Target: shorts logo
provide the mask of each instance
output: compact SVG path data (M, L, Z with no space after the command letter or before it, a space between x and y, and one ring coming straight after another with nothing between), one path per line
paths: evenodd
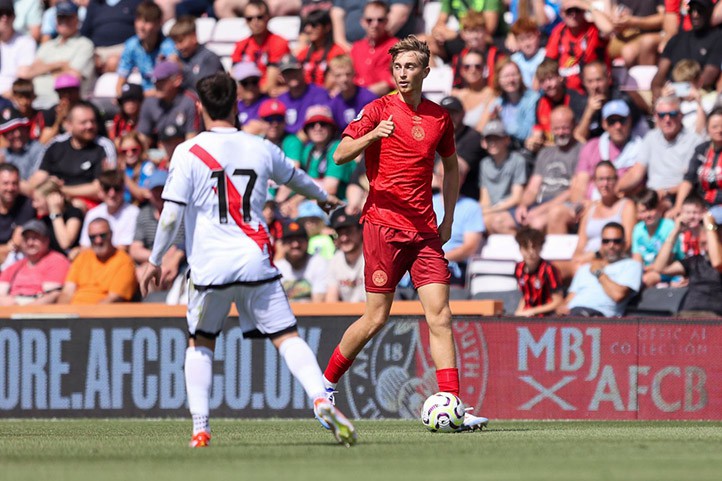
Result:
M358 113L355 118L353 118L352 122L355 122L361 120L361 117L362 119L364 113L364 109L361 109Z
M376 270L372 275L372 280L374 284L375 285L379 287L383 286L387 283L388 279L387 275L384 271L380 270Z
M424 139L425 137L425 133L424 129L420 126L418 125L414 125L411 131L412 135L415 140L420 141Z

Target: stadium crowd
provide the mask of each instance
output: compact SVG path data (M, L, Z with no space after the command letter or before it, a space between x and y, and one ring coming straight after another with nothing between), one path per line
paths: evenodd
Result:
M644 288L693 285L696 294L685 301L684 310L722 316L722 266L716 225L722 222L722 102L717 91L722 91L722 4L707 0L469 0L369 0L161 0L0 0L0 305L139 301L137 281L148 260L163 204L161 195L174 147L203 130L193 86L200 78L227 69L237 82L238 127L278 145L291 160L348 205L329 217L314 203L282 186L270 185L264 215L275 244L275 258L291 301L362 301L364 297L361 217L367 186L363 158L337 167L332 158L345 126L362 116L365 103L394 91L388 50L398 39L414 33L428 42L433 55L428 91L449 113L454 124L461 179L451 239L444 247L457 299L468 296L467 267L489 234L515 234L524 259L515 269L522 294L517 315L539 315L551 312L610 316L623 314L627 301ZM249 33L238 37L230 55L199 41L197 17L242 18ZM161 287L148 300L183 303L185 256L182 235L164 257ZM546 263L539 254L545 234L578 234L578 246L568 262ZM269 30L269 21L279 16L300 18L300 31L290 40ZM441 193L443 169L436 169L432 182L437 219L443 216ZM631 70L649 65L648 86L635 85ZM96 96L98 83L113 80L114 101ZM452 74L440 86L435 70ZM398 291L410 295L406 278Z

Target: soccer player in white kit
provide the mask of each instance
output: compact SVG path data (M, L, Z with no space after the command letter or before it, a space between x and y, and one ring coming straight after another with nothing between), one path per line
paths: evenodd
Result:
M169 176L162 195L165 201L148 266L141 279L141 289L145 296L152 281L156 286L161 276L161 259L172 243L183 218L185 222L185 242L190 271L188 310L189 346L186 351L185 374L188 402L193 421L192 447L206 447L210 442L209 407L215 339L221 331L232 303L236 305L244 335L268 337L284 359L291 372L314 402L315 415L330 425L337 440L348 447L356 441L355 428L326 397L321 371L314 354L305 341L298 336L296 322L280 281L281 274L273 264L269 231L262 214L269 181L287 185L296 192L317 200L322 207L329 210L339 205L339 200L318 187L303 171L295 168L278 147L263 139L237 130L234 125L236 114L236 83L229 75L219 73L200 80L196 86L207 131L177 146L171 160Z

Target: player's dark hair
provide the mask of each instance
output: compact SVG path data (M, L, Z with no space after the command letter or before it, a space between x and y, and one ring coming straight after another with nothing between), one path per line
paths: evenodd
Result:
M13 95L27 97L34 97L35 93L34 88L32 81L26 79L18 78L13 82L12 87L12 91Z
M246 8L250 6L254 6L262 11L262 15L268 16L270 11L268 4L263 0L249 0L242 10L242 16L245 16Z
M543 233L539 230L528 227L524 227L519 230L515 236L515 239L520 248L528 247L537 248L541 248L545 241L545 237Z
M594 178L596 178L596 173L600 168L605 167L610 168L614 171L616 176L617 170L613 163L607 160L602 160L595 166L594 171Z
M225 73L218 73L203 78L197 82L196 89L203 108L212 120L226 120L230 115L236 102L236 81L229 75Z
M0 163L0 172L9 172L17 174L19 177L20 173L19 169L16 165L8 163Z
M602 232L603 232L608 229L613 229L611 228L617 229L621 232L623 237L625 234L625 230L622 224L621 224L617 222L613 221L606 224L605 224L602 230Z
M385 1L381 0L371 0L366 3L364 7L364 11L370 6L378 7L383 9L384 11L384 15L388 15L390 10L389 4Z
M659 204L659 197L656 191L652 189L645 189L639 193L634 197L635 203L642 206L648 210L656 209Z
M683 205L695 205L699 207L704 210L706 209L706 203L704 199L696 192L692 192L683 200Z
M148 22L156 22L160 23L162 20L162 12L160 8L154 1L150 0L146 0L141 2L136 9L135 19L141 19Z
M398 55L408 52L415 52L421 64L422 68L427 68L429 64L430 52L429 48L426 42L420 41L415 35L411 35L401 40L388 50L390 55L392 56L392 64Z
M103 171L98 177L99 182L104 190L108 190L112 187L117 189L121 189L124 187L125 173L115 169Z
M722 116L722 107L716 107L708 114L707 119L707 123L708 125L712 117L717 116Z

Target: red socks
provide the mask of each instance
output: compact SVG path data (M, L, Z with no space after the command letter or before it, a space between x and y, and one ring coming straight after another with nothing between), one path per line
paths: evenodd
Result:
M324 373L325 379L333 383L337 383L343 374L349 369L353 362L353 361L346 358L340 353L338 345L334 350Z
M439 391L451 393L457 396L459 395L459 373L458 368L448 368L436 370L436 374Z

